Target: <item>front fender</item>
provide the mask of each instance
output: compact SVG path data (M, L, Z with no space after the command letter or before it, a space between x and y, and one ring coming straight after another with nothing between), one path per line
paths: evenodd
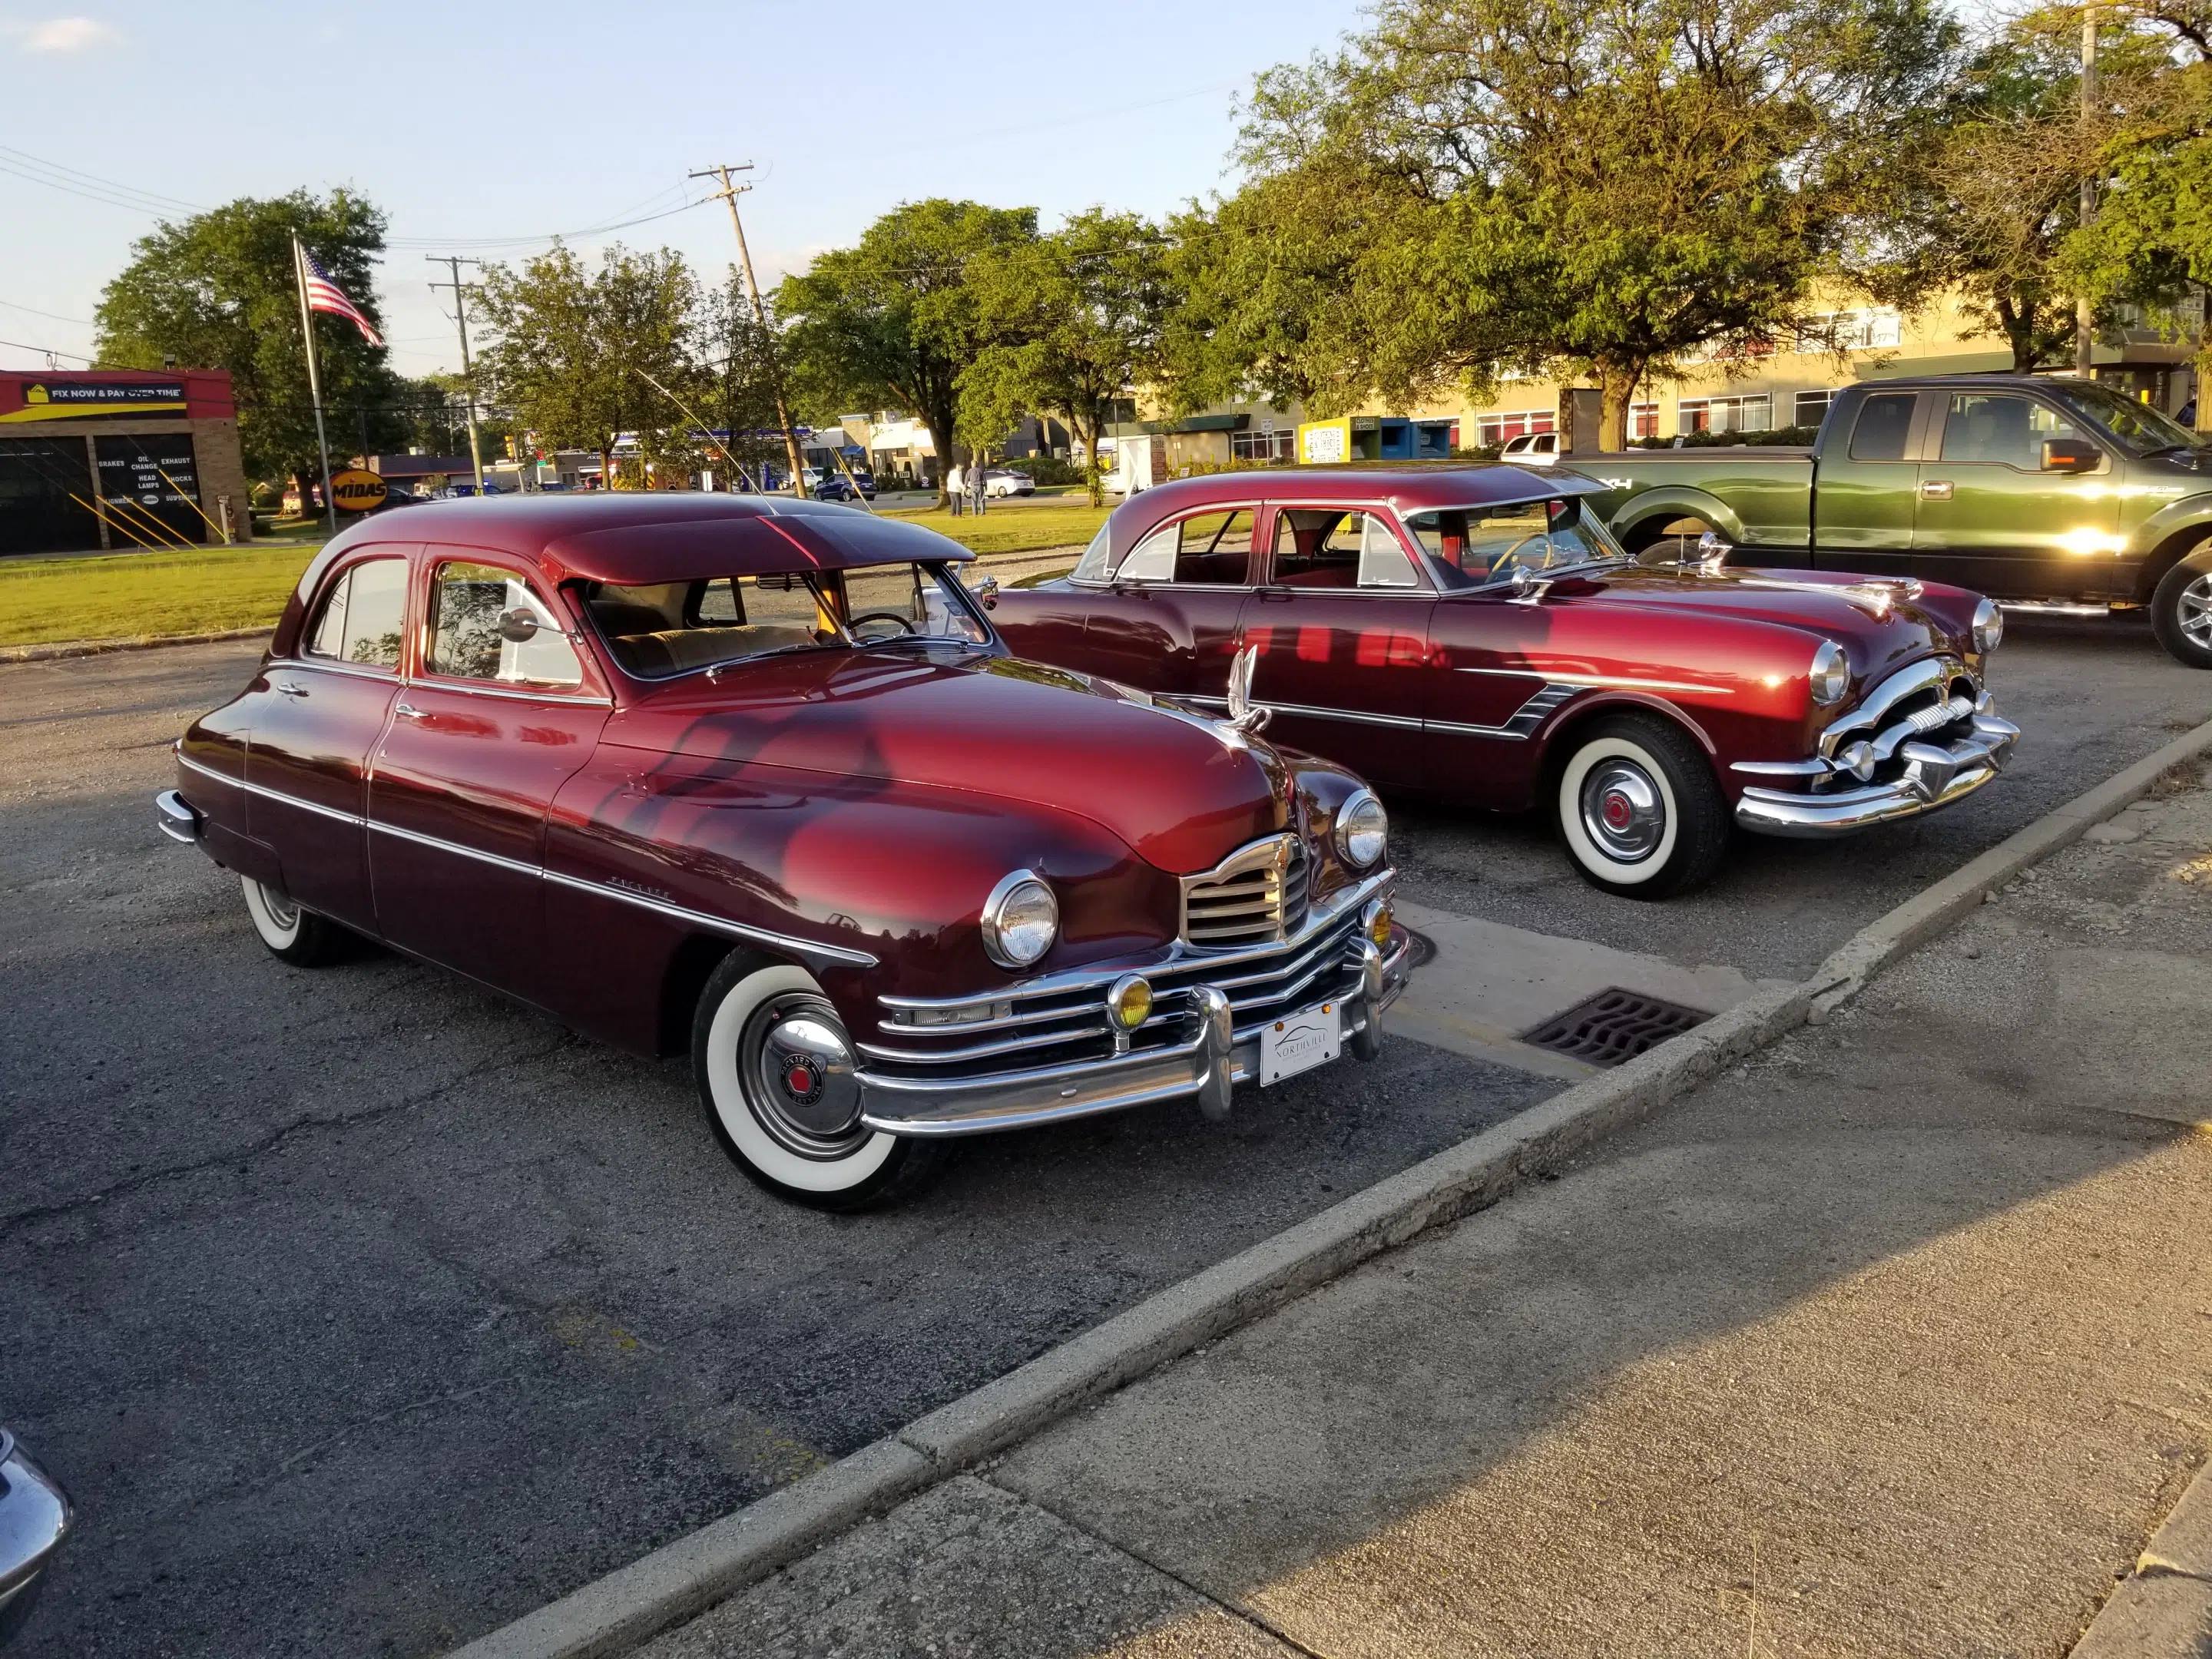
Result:
M2169 503L2131 530L2121 558L2136 568L2136 598L2144 598L2173 562L2212 534L2212 492L2188 496ZM2170 550L2172 557L2159 556Z

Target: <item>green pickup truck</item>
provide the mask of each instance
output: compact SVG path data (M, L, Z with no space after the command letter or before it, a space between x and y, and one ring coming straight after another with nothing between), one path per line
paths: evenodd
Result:
M1596 502L1631 551L1644 552L1672 538L1698 538L1707 558L1724 551L1731 562L1920 578L1963 586L2005 602L2063 602L2149 609L2159 641L2183 664L2212 670L2212 447L2170 418L2094 382L2033 376L1953 376L1891 380L1850 387L1838 393L1811 448L1738 446L1571 455L1561 461L1603 486Z

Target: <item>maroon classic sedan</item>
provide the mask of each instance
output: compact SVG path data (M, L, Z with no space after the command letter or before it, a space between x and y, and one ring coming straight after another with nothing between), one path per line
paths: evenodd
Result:
M359 526L334 540L304 574L252 683L179 740L177 787L159 798L161 828L240 875L247 912L264 944L288 963L322 963L349 930L459 970L643 1054L690 1051L708 1121L726 1152L760 1184L800 1202L851 1208L913 1182L940 1139L1187 1097L1225 1116L1234 1080L1268 1084L1340 1054L1375 1055L1382 1011L1401 986L1407 939L1391 920L1384 811L1358 780L1334 766L1279 752L1234 723L1154 707L1150 696L1012 657L954 574L967 551L930 532L823 503L725 495L614 495L434 503Z
M1955 587L1724 568L1718 560L1649 568L1627 557L1583 500L1600 487L1575 475L1470 465L1255 470L1177 481L1132 497L1116 509L1069 577L990 599L998 629L1022 653L1200 705L1220 704L1233 657L1253 653L1251 695L1282 741L1352 764L1374 781L1492 809L1552 808L1576 867L1601 889L1653 898L1704 880L1723 859L1730 825L1780 836L1827 836L1950 804L1996 776L2018 735L1981 684L1986 659L2002 633L1996 605Z

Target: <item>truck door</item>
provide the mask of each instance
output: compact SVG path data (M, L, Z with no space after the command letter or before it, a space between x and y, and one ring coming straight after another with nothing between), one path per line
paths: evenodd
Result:
M2119 507L2119 495L2110 488L2114 459L2080 426L2043 399L2014 391L1958 390L1925 394L1938 404L1920 475L1912 569L1917 574L2003 599L2100 599L2109 596ZM2043 471L2043 443L2054 438L2090 447L2101 459L2095 471L2075 473Z
M1908 574L1914 547L1916 492L1919 481L1915 419L1923 396L1932 404L1939 396L1905 391L1868 394L1844 418L1845 428L1825 441L1815 465L1814 568L1899 576Z

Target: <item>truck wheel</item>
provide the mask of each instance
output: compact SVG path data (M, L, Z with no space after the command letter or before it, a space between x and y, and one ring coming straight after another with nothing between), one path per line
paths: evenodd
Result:
M1726 848L1730 821L1727 805L1702 750L1675 726L1655 715L1626 714L1604 717L1578 732L1559 777L1556 806L1561 834L1577 870L1595 887L1624 896L1656 900L1703 883L1716 871Z
M2153 625L2158 641L2175 659L2192 668L2212 669L2212 545L2208 545L2180 561L2166 573L2154 591L2151 606Z
M829 1211L853 1211L883 1203L920 1184L938 1161L938 1145L872 1131L859 1123L860 1097L851 1039L821 988L805 970L737 952L722 963L702 992L693 1024L694 1075L708 1125L725 1152L755 1183L785 1200Z

